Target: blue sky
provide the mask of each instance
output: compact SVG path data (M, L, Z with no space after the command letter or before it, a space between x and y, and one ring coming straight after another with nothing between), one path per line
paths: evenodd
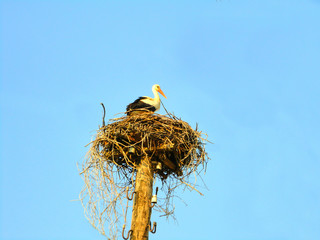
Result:
M151 86L158 82L168 98L163 101L167 109L194 126L197 122L201 130L207 133L214 144L206 146L211 159L204 179L208 188L203 198L194 192L181 195L187 207L179 199L175 200L177 224L154 215L151 219L158 222L157 233L149 239L290 240L309 240L320 239L320 143L319 139L320 39L320 1L265 1L163 1L58 1L1 1L1 152L1 190L0 240L71 239L105 239L86 221L80 202L70 200L77 199L83 184L75 163L81 163L88 149L84 147L91 139L101 121L101 101L106 105L108 119L125 110L126 105L142 95L152 95Z

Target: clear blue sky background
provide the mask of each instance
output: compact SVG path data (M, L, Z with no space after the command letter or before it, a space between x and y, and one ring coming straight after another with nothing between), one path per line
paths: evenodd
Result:
M105 239L85 220L80 202L70 200L77 199L83 184L75 164L82 161L87 150L84 146L88 143L101 121L101 102L106 104L108 119L124 110L127 104L142 95L152 95L151 86L155 83L160 84L168 99L164 101L166 108L192 125L199 123L199 128L207 133L214 144L206 146L211 159L204 179L209 190L204 190L205 197L187 191L182 197L188 206L176 199L176 213L178 224L153 216L153 221L158 221L158 232L149 239L262 240L320 240L320 148L319 133L320 45L320 1L311 0L223 1L147 1L15 1L1 1L1 187L1 221L0 238L4 240L77 239Z

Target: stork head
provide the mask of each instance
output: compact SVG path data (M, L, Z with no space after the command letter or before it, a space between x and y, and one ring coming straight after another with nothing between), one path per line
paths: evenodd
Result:
M154 86L153 84L152 91L157 91L158 92L166 98L165 94L163 92L158 84L155 84Z

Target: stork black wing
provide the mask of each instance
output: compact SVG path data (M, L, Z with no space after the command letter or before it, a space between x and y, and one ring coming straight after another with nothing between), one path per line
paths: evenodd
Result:
M155 107L149 104L145 103L142 101L140 101L147 98L145 97L140 97L132 103L128 105L126 109L127 111L140 109L144 109L149 110L154 112L156 109Z

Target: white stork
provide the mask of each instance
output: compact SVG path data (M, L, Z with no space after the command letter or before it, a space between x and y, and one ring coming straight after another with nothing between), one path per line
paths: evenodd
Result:
M159 110L160 108L160 98L158 93L162 94L165 98L166 98L165 94L162 91L159 85L157 84L156 84L152 86L152 91L154 95L154 98L148 97L146 96L140 97L136 100L127 106L126 110L128 115L135 114L137 114L148 111L154 112Z

